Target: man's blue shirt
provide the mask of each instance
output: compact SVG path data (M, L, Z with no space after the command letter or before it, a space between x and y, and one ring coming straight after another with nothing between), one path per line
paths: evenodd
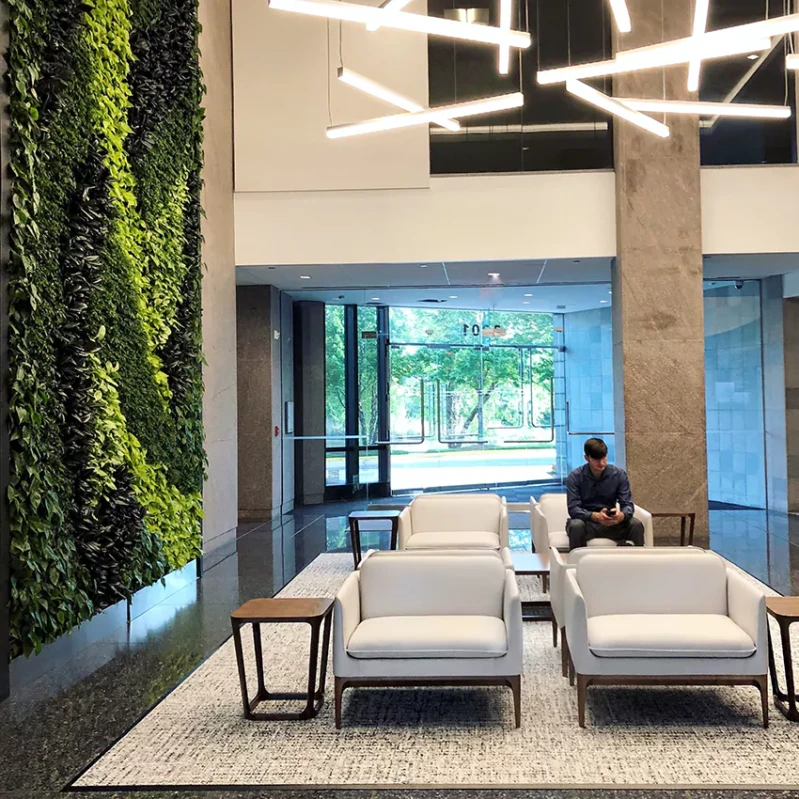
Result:
M568 511L572 519L590 520L591 513L600 511L604 508L614 508L618 502L621 511L627 520L633 515L634 507L632 500L628 477L624 470L609 463L598 478L594 477L587 463L569 473L566 484L567 490Z

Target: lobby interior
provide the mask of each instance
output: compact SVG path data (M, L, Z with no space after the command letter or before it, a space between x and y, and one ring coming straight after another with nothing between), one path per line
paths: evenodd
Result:
M45 799L63 793L161 797L507 795L536 797L799 797L799 774L786 753L799 748L799 726L772 707L767 730L752 687L594 686L588 692L588 726L581 729L559 621L549 624L554 586L523 572L521 553L545 554L534 529L535 506L565 492L568 473L584 464L584 440L597 435L608 444L608 461L627 470L635 505L652 513L653 548L679 559L680 514L691 514L692 540L762 598L799 596L799 228L796 224L799 7L781 0L413 0L402 15L467 25L458 35L337 16L354 4L304 0L117 0L89 5L28 0L2 4L4 66L16 82L3 90L0 391L0 798ZM544 624L525 620L521 729L514 728L511 695L504 687L369 687L344 693L343 729L333 727L335 653L331 653L321 713L308 721L251 721L243 718L230 613L257 598L334 597L388 560L380 554L354 563L350 513L385 515L360 524L361 551L392 549L391 520L419 498L432 502L463 494L502 499L509 558L515 559L520 606ZM267 684L300 691L307 676L307 631L263 623ZM426 109L523 94L523 105L458 117L443 113L409 124ZM712 103L702 111L640 110L582 95L588 85L607 97ZM716 44L698 45L707 33L786 18L796 24ZM529 33L531 44L505 47L459 38L474 29ZM391 114L399 125L349 137L347 126ZM768 106L774 118L727 118L728 106ZM614 67L568 80L557 72L605 60ZM616 56L630 49L656 62L628 68ZM686 38L681 53L649 46ZM685 84L696 63L701 69L697 91ZM799 623L793 627L793 661L799 663Z

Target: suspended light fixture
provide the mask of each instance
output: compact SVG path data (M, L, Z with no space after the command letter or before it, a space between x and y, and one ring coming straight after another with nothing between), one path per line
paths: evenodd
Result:
M500 0L500 30L509 31L511 27L512 9L512 0ZM501 75L507 75L509 71L510 49L507 44L500 44L499 49L499 59L498 70Z
M339 138L428 124L441 118L454 119L506 110L521 107L524 101L523 94L519 92L444 106L417 112L411 112L372 119L357 123L328 127L327 138Z
M690 38L657 45L655 50L649 47L619 52L614 59L540 71L536 74L538 83L544 85L566 82L568 80L582 80L675 65L689 62L693 54L689 46ZM717 43L710 47L703 45L701 61L767 50L772 47L771 39L759 39L738 43Z
M338 79L347 84L363 92L409 112L419 112L424 111L424 107L369 79L341 66L338 71ZM458 131L462 128L457 121L443 116L434 120L435 124L452 131Z
M786 106L715 102L697 102L648 99L616 98L618 102L630 109L641 112L694 115L701 116L719 116L744 118L785 119L791 117L791 109Z
M480 43L497 45L506 44L510 47L525 49L531 45L531 37L529 33L511 30L503 30L497 27L467 23L447 19L416 14L336 0L268 0L269 8L331 19L354 22L366 25L373 24L386 27Z
M623 119L662 138L666 138L670 136L669 127L641 113L630 108L618 101L576 80L567 80L566 85L567 91L585 101L613 115Z
M709 9L709 0L696 0L693 30L693 53L689 64L687 88L689 92L698 92L701 64L702 38L705 33Z
M631 31L631 21L629 11L625 0L609 0L613 16L618 30L622 33L626 33Z
M385 0L379 7L385 10L392 11L400 11L412 1L410 0ZM379 29L380 25L376 23L370 23L366 25L368 31L375 31Z

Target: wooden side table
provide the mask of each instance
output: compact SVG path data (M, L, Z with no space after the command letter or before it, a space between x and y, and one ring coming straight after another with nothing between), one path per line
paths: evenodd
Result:
M786 684L786 693L780 690L776 672L775 660L770 628L769 629L769 667L771 678L774 701L775 705L785 717L794 722L799 722L799 712L797 704L794 680L790 634L790 625L794 622L799 621L799 597L768 597L766 601L767 613L779 623Z
M534 553L518 551L512 551L511 555L514 565L514 569L517 576L533 575L541 578L543 591L548 594L548 582L550 570L548 553ZM552 620L551 609L551 602L547 600L524 602L525 607L550 608L549 615L523 614L523 621L548 621Z
M245 719L253 720L301 720L313 718L317 715L324 701L324 691L329 648L331 623L334 600L326 598L276 598L250 600L231 614L231 619ZM275 693L267 691L264 680L263 661L260 627L261 623L308 623L311 627L311 640L308 673L308 687L306 693ZM253 700L249 700L241 638L241 627L248 623L252 625L257 678L257 692ZM255 712L257 707L263 700L307 699L305 708L299 713L278 712L274 713ZM319 665L319 688L316 687L320 631L324 620L324 625L321 661Z
M658 513L652 512L651 515L654 518L680 518L680 546L686 546L686 522L689 522L688 539L687 544L692 547L694 540L695 523L696 515L694 512L662 512Z
M349 522L351 541L355 568L357 568L362 558L360 531L360 521L391 521L391 529L390 549L394 550L397 548L398 522L401 511L397 510L365 510L363 511L354 511L349 514Z

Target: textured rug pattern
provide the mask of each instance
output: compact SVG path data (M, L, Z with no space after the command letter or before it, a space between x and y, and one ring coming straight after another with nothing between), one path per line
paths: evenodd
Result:
M77 780L74 787L315 785L334 786L360 785L535 785L747 786L799 784L796 755L799 750L799 724L790 724L772 707L770 730L761 728L758 692L753 688L589 688L587 730L577 727L576 689L560 676L560 651L553 648L549 623L526 623L521 730L514 727L511 694L508 689L351 689L344 696L344 729L336 732L333 722L331 666L323 709L316 719L303 722L248 722L243 719L233 643L228 641ZM309 628L301 625L262 625L267 687L274 691L305 689ZM351 555L322 554L279 595L283 596L333 596L351 569ZM540 597L540 581L525 576L520 581L524 600ZM254 676L251 635L246 628L244 638L248 675ZM799 657L799 636L793 647Z

